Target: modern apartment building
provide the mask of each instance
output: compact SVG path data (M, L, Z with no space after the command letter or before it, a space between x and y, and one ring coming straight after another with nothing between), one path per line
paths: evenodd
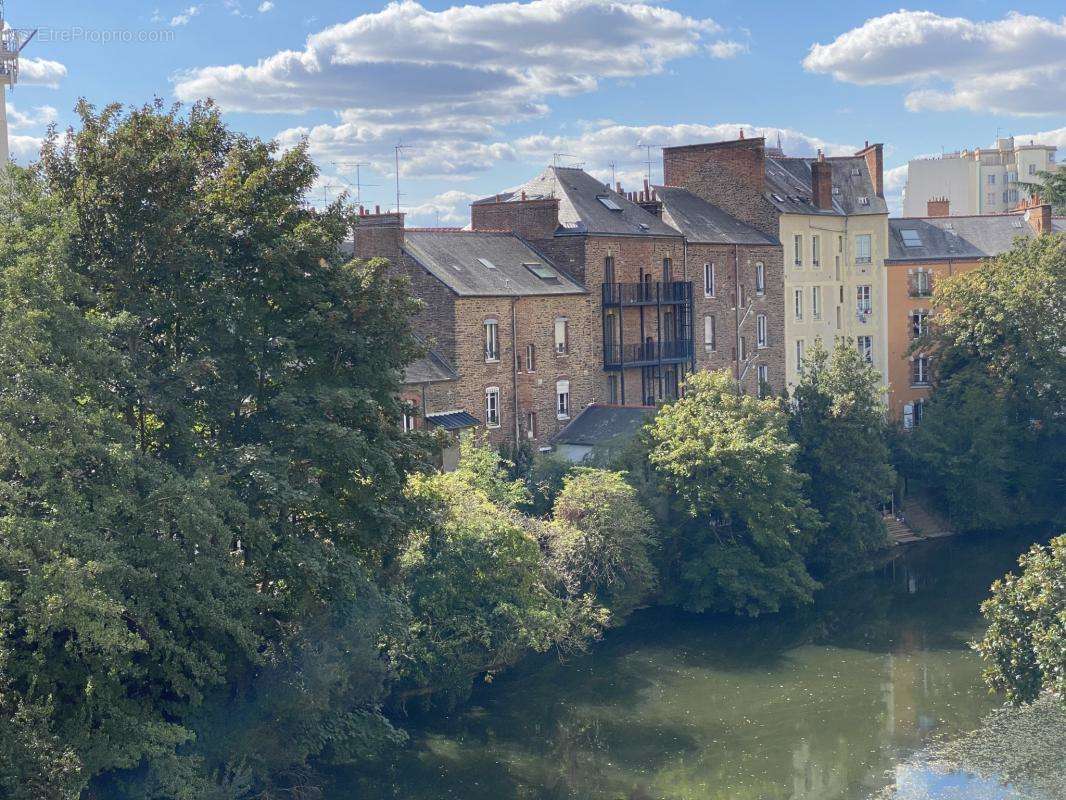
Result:
M738 140L664 148L664 176L667 187L682 187L756 229L783 246L784 343L785 381L791 387L799 381L802 361L808 348L821 341L829 347L837 337L848 338L887 379L887 351L884 331L885 311L884 259L888 251L888 211L883 194L883 157L881 144L867 145L853 157L792 158L766 148L763 138Z
M976 215L1002 213L1012 210L1029 197L1022 183L1039 183L1038 172L1057 170L1055 146L1032 142L1018 143L1014 137L997 138L993 147L946 153L940 157L911 160L908 164L908 173L903 202L903 217L919 217L925 214L927 201L942 198L949 202L952 213L958 215Z
M930 391L935 365L930 354L912 350L914 341L927 331L931 319L930 299L937 281L978 268L985 260L1009 251L1017 239L1066 229L1066 220L1053 220L1050 205L1037 205L1011 214L949 216L950 207L944 202L930 203L930 215L913 218L894 218L889 220L889 255L886 261L888 308L887 332L889 356L889 413L907 429L921 424L923 405Z

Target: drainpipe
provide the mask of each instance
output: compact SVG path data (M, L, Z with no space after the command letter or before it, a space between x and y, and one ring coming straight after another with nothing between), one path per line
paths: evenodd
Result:
M740 330L740 317L741 287L739 277L739 245L734 243L734 277L735 295L734 299L735 321L735 372L737 383L737 392L738 396L742 395L740 357L741 357Z
M512 331L512 380L514 415L514 437L516 456L520 441L519 401L518 394L518 361L517 338L517 324L516 306L518 298L514 296L511 301Z

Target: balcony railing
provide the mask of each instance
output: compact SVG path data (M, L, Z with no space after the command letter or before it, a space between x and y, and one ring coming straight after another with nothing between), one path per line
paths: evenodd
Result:
M602 283L603 306L634 306L664 304L676 305L690 302L692 295L692 283L676 281L672 282L647 282L631 283Z
M660 342L629 343L621 345L608 343L604 348L604 368L613 368L649 366L661 363L679 363L693 359L693 343L691 339L679 339Z

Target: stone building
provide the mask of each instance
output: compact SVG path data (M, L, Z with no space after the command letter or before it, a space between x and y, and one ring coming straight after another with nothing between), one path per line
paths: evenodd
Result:
M799 381L801 362L808 347L821 340L828 348L838 336L852 340L871 363L886 376L884 259L887 253L888 211L883 194L883 157L881 144L868 145L853 157L792 158L766 148L762 138L729 141L664 148L664 183L669 187L684 188L781 243L784 256L784 351L786 384L791 387Z
M354 229L354 254L360 258L384 257L390 260L396 273L408 278L412 293L424 303L412 324L432 349L427 357L409 368L404 396L414 411L404 424L415 427L425 424L452 430L483 426L493 445L546 441L593 399L594 374L586 367L592 358L588 294L581 285L555 267L546 256L512 233L439 229L405 229L403 214L360 214Z

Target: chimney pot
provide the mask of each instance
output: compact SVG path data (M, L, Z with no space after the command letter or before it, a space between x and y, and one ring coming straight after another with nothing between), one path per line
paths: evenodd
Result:
M621 185L620 181L616 181L616 192L619 194L623 194L622 183Z
M521 200L524 201L527 199L527 196L525 191L523 190L521 193Z
M378 215L381 213L380 209L380 205L375 205L375 214Z
M740 127L739 134L739 139L742 140L745 138L744 129Z

